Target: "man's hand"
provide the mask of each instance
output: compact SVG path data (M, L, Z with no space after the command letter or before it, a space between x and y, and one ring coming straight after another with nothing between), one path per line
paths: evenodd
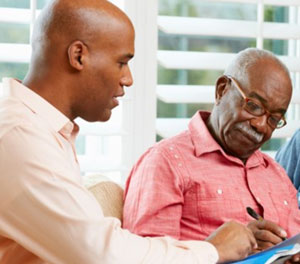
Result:
M266 220L262 220L256 221L257 220L249 222L248 227L253 233L256 239L258 246L258 247L255 251L255 252L259 251L264 250L277 244L281 242L282 242L283 238L287 238L287 233L279 226L273 222Z
M300 263L300 253L293 255L290 259L285 261L284 264L295 264Z
M252 249L257 247L255 239L250 229L243 225L233 221L231 221L224 224L220 227L205 240L213 244L216 248L219 254L219 263L238 260L246 257L254 250Z

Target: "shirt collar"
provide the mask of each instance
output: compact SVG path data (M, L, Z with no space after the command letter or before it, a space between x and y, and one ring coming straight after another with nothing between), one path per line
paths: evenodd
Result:
M16 80L11 78L3 78L3 86L4 96L10 96L18 99L32 111L40 116L44 120L46 120L55 131L58 132L63 129L64 130L72 131L74 126L73 122L72 122L63 114L46 100L30 89L22 84L21 81Z
M190 132L192 141L195 149L195 155L198 157L206 153L210 153L216 151L221 152L224 157L229 160L236 163L243 164L241 160L233 156L226 154L220 145L215 140L210 133L206 125L207 120L211 113L204 111L198 111L192 118L190 122L188 127ZM248 159L246 163L246 167L255 167L261 165L267 166L267 162L264 157L260 150L256 150Z

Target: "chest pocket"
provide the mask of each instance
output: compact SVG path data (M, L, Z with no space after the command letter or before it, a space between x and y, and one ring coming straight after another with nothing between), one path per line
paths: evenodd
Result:
M272 206L265 207L265 211L264 216L267 219L271 219L271 220L279 225L287 231L290 229L288 222L289 217L291 208L294 208L290 205L292 205L293 201L292 202L288 195L277 195L276 192L270 192L268 193L272 203Z
M243 203L239 194L238 186L233 186L226 182L225 184L211 186L211 184L197 184L197 207L199 219L202 231L204 233L208 236L210 234L217 228L225 222L232 220L235 220L244 223L248 222L246 214L246 209Z

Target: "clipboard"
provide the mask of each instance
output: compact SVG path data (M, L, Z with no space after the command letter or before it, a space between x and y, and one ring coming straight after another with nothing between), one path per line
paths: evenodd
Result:
M300 233L282 242L275 246L261 252L252 255L242 260L234 262L230 263L243 264L281 264L291 256L295 254L300 252Z

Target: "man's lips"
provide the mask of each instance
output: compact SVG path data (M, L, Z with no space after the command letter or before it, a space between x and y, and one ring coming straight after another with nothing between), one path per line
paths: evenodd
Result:
M244 138L245 138L252 143L257 144L258 144L262 141L258 139L250 134L243 132L245 131L240 131L240 132Z
M119 99L118 101L117 97L114 97L112 98L115 106L114 107L119 105Z
M126 94L123 92L122 93L112 96L114 97L122 97Z
M113 101L116 107L117 106L119 105L119 99L117 98L124 96L124 93L120 94L113 96Z

